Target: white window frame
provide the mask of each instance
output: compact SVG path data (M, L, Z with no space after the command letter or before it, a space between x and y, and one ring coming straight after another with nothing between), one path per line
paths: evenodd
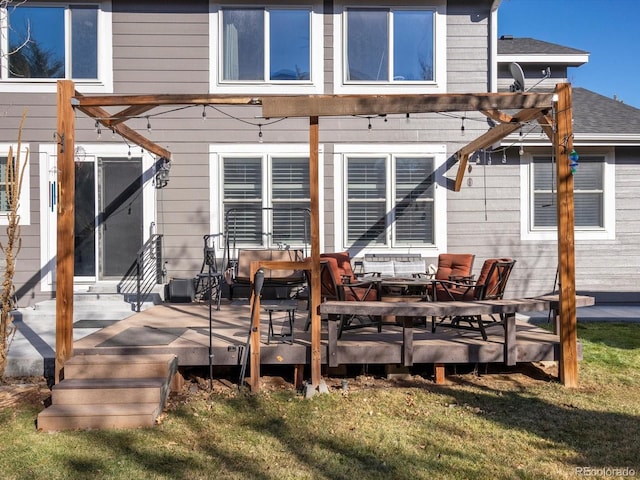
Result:
M21 144L22 149L20 153L20 159L24 167L24 175L22 181L21 190L18 208L19 222L20 225L30 225L30 153L29 144ZM13 148L14 160L18 153L18 148L17 144L12 144L2 143L0 146L0 156L8 158L9 149ZM8 225L8 211L0 211L0 225Z
M615 207L615 154L613 148L582 148L575 146L578 153L583 156L604 156L603 187L604 191L603 202L604 227L574 227L574 240L614 240L616 216ZM520 187L521 239L537 241L557 241L557 227L533 227L533 158L543 156L550 156L549 150L533 149L522 155L520 163ZM576 175L579 175L580 168L578 165Z
M40 191L40 286L42 292L55 291L55 275L57 248L57 198L51 199L51 186L53 182L57 182L57 144L40 144L39 165ZM142 158L143 181L143 224L147 228L143 228L143 242L147 241L153 232L151 227L157 224L155 176L155 156L144 149L140 154L136 152L133 156ZM116 143L97 143L93 144L75 144L76 152L82 152L83 156L96 160L101 157L120 157L125 158L129 157L130 148L126 144ZM87 288L80 285L74 285L74 290L81 291Z
M446 59L447 43L446 0L436 0L424 2L412 0L406 0L398 3L390 1L375 0L364 5L338 1L334 4L334 43L333 47L334 57L333 67L334 73L334 88L336 94L407 94L446 93L447 77L447 64ZM344 15L348 8L366 7L388 8L392 10L415 9L433 10L434 14L434 80L426 82L381 82L369 83L363 82L345 83L345 66L344 62L346 45L344 32L346 28L346 15Z
M83 93L113 93L113 73L112 6L111 0L91 1L85 4L98 6L98 49L97 53L98 65L98 79L73 79L77 90ZM55 93L57 89L57 81L62 79L35 78L31 79L19 79L9 78L7 55L8 49L7 20L7 12L4 8L0 13L1 29L2 35L0 39L0 46L2 54L2 64L0 68L0 93L9 92L42 93ZM65 12L65 48L69 49L70 35L70 12L68 7ZM67 7L75 4L66 2L45 3L29 2L26 6L32 7L45 6L54 6ZM69 56L65 55L65 60L69 63ZM69 70L67 65L65 71Z
M446 177L437 175L446 160L446 145L424 144L340 144L334 146L334 170L336 174L334 178L334 238L336 251L346 251L354 248L358 248L358 255L389 252L400 253L419 253L426 257L434 257L447 251L447 208ZM346 242L347 170L347 158L365 155L383 155L388 158L387 163L391 166L391 157L401 157L406 155L432 157L434 162L433 166L436 177L434 188L434 246L427 246L422 244L413 246L409 245L403 245L393 246L390 237L387 245L379 246L367 246L351 245ZM392 208L395 201L395 190L392 185L391 175L387 177L387 209ZM387 236L391 233L387 229Z
M262 207L270 207L272 204L270 182L270 173L268 159L275 157L297 157L301 156L310 157L309 144L259 144L210 144L209 150L210 206L210 222L212 234L222 234L224 230L224 180L223 169L224 165L223 158L254 156L262 158L262 182L263 190ZM318 154L318 171L323 172L323 147L321 143ZM324 185L323 176L320 175L318 188L319 192L323 192ZM321 249L323 245L323 226L321 221L320 230L320 237ZM322 207L322 193L320 193L320 218L323 218ZM255 249L256 245L246 245ZM263 219L264 223L268 219Z
M223 55L222 24L222 16L221 11L225 8L257 7L255 3L247 4L238 2L228 3L215 3L211 2L209 8L209 44L210 58L209 65L210 77L209 88L211 93L230 94L318 94L323 93L324 85L324 68L323 64L324 54L323 8L321 2L305 3L293 3L263 4L258 6L271 9L284 8L309 8L311 13L310 32L310 79L303 81L273 81L269 80L259 81L223 81L221 77L223 69L222 64ZM267 27L264 35L270 35ZM264 55L268 58L268 50Z

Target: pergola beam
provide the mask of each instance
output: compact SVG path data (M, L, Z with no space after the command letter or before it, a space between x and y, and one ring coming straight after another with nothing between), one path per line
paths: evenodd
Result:
M134 130L123 124L112 127L124 138L152 153L160 157L171 158L171 152L148 139ZM107 118L111 115L107 111L100 107L77 107L77 109L92 118ZM102 122L101 123L108 127L109 125Z
M260 99L257 97L207 94L203 95L181 94L161 94L157 95L118 95L86 96L76 96L72 101L73 106L100 106L104 107L113 106L121 106L130 107L140 105L146 106L149 105L157 106L186 105L260 105Z
M104 120L104 126L110 127L126 121L133 117L136 117L158 106L155 104L150 105L134 105L127 108L115 114Z
M479 94L445 94L403 95L321 95L299 96L268 96L262 97L263 116L269 118L323 116L371 115L464 111L484 111L512 109L537 109L552 108L552 93L481 93Z
M541 109L526 109L519 112L510 118L510 123L503 123L494 127L456 152L456 156L459 162L454 189L456 191L460 191L468 158L471 154L477 150L486 148L500 141L510 134L521 128L521 122L526 122L538 117L547 113L547 108Z

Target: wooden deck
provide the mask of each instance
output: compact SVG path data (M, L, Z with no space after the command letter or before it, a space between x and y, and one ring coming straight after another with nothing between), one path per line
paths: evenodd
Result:
M171 353L177 355L179 366L207 366L209 361L209 310L207 304L162 304L131 316L74 342L74 354L142 354ZM488 338L485 342L479 332L439 327L434 334L431 329L419 326L413 328L413 348L411 364L465 364L505 362L504 331L500 325L487 328ZM330 365L370 364L387 365L407 365L403 343L403 328L394 324L385 324L380 334L374 326L345 331L337 342L336 353ZM250 319L250 307L247 301L223 301L220 311L212 311L213 366L236 366L241 364L243 350L248 339ZM296 312L293 344L272 340L267 344L268 314L262 311L260 329L261 336L260 365L309 365L311 357L311 340L309 332L304 331L307 318L306 302L300 302ZM559 337L524 321L516 320L516 362L526 362L559 360ZM321 347L322 365L328 365L328 341L327 322L323 322ZM277 334L285 322L285 312L273 312L274 329Z

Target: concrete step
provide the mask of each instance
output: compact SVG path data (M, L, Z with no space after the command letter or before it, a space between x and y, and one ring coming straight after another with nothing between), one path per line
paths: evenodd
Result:
M177 370L177 357L172 354L156 354L152 355L76 355L64 363L64 379L75 379L140 378L171 378Z
M160 405L168 392L168 383L166 378L158 377L156 378L125 378L105 379L101 378L93 379L66 379L55 385L52 389L52 405L114 404L155 403Z
M54 431L84 429L104 429L150 427L154 426L157 417L161 411L159 403L137 403L135 404L121 404L99 405L94 404L52 405L40 413L37 418L37 429L44 431Z

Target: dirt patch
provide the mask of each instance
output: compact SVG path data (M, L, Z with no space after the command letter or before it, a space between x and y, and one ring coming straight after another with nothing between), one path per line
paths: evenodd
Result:
M554 381L557 377L557 362L544 362L543 363L521 364L514 367L508 367L500 365L464 366L447 365L446 385L475 385L498 390L523 389L545 382ZM357 374L349 372L339 376L322 376L328 391L332 393L342 393L376 389L403 388L439 388L434 382L431 368L424 371L416 370L410 373L402 373L387 375L382 370ZM179 392L172 392L168 402L168 410L171 410L194 399L215 396L235 397L239 394L249 392L248 386L242 390L238 389L237 379L231 376L227 378L214 378L213 383L200 371L191 371L185 378L185 384ZM285 391L302 394L304 390L296 388L291 379L285 376L262 374L261 379L261 392L267 394Z
M44 406L51 393L44 378L34 377L16 378L4 379L0 385L0 409L12 408L19 405L24 406L29 405L40 408Z

